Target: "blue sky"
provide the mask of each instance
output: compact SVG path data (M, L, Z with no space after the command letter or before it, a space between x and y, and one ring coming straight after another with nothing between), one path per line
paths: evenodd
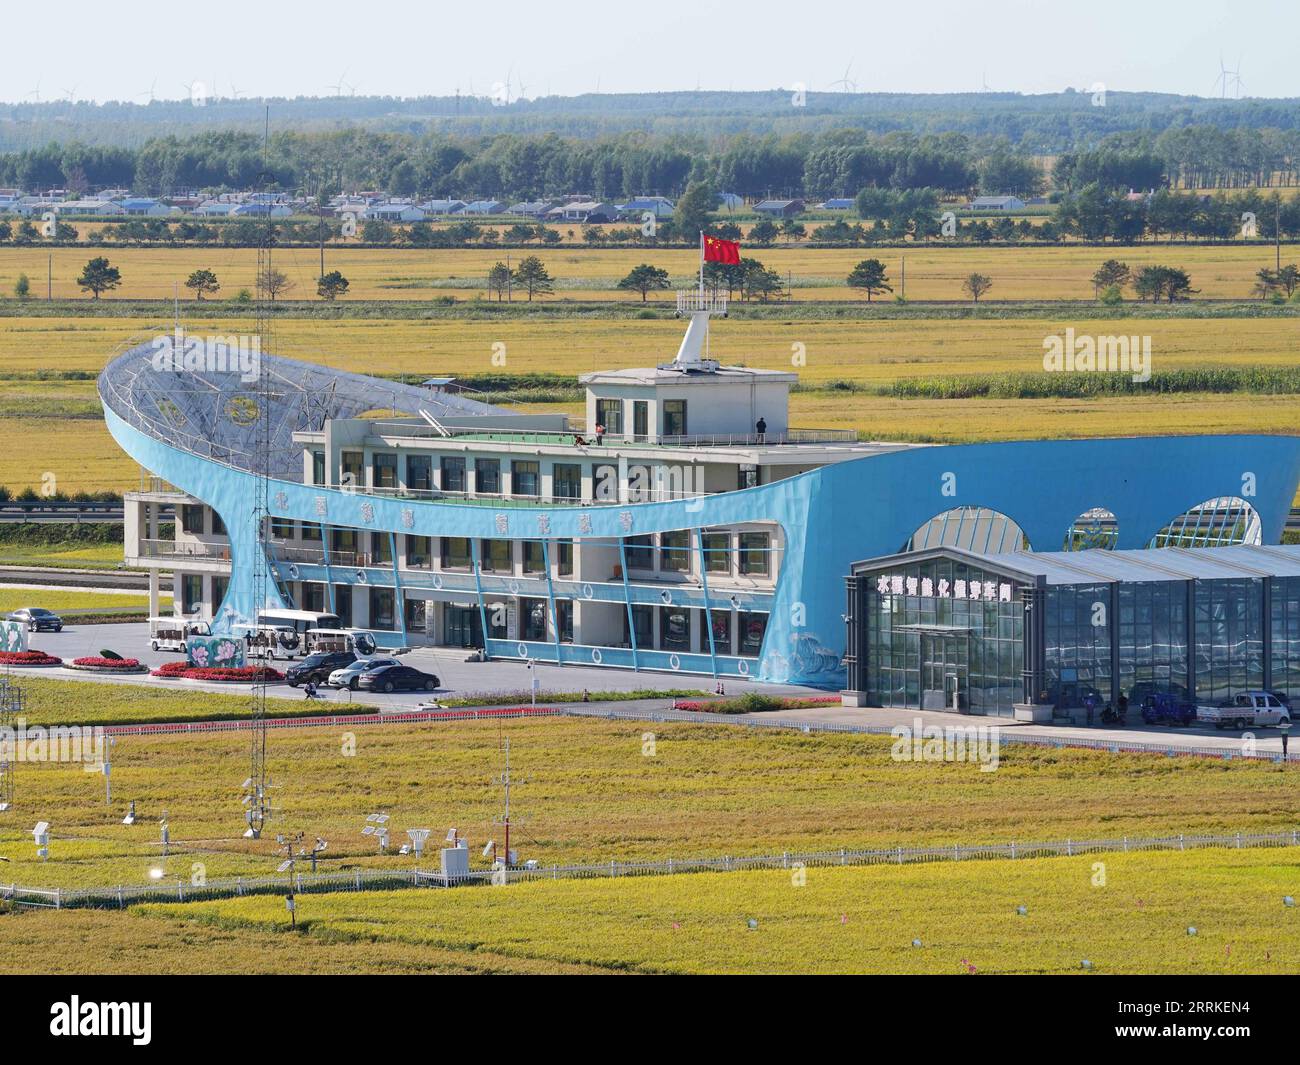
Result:
M499 0L491 4L397 0L371 5L322 0L307 5L237 0L200 5L134 0L122 7L76 0L59 6L58 17L7 43L0 73L0 100L65 98L137 100L188 97L188 85L201 81L212 95L328 95L338 91L405 96L473 91L484 96L509 79L511 95L687 89L766 89L802 83L812 90L839 89L845 77L861 91L945 92L990 89L1034 93L1104 84L1109 88L1216 95L1220 63L1239 70L1243 96L1300 96L1296 43L1300 36L1300 4L1278 0L1094 0L1074 3L1019 0L927 0L917 3L809 0L796 4L760 0L626 5L567 0L558 5Z

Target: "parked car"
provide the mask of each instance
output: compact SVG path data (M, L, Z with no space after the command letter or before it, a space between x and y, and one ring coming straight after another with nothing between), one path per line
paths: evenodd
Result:
M290 687L297 687L310 681L318 685L325 683L332 672L346 667L356 661L356 655L349 651L326 653L314 653L286 669L285 678Z
M396 659L387 657L377 657L366 659L358 659L347 666L336 670L330 674L326 683L333 688L348 688L353 691L359 690L359 678L363 673L376 669L399 664Z
M438 676L411 667L399 664L379 668L361 673L358 678L358 689L389 693L399 690L412 691L416 690L431 691L441 686Z
M17 609L9 614L8 620L26 623L29 631L34 632L44 631L61 632L63 625L62 617L46 609L34 607Z
M1197 706L1167 692L1157 692L1145 697L1141 708L1142 720L1147 724L1188 725L1197 718Z
M1290 724L1291 716L1289 708L1273 693L1260 690L1253 690L1239 693L1213 706L1203 705L1197 707L1197 721L1214 724L1216 729L1230 727L1237 729L1259 726L1278 725L1284 722Z

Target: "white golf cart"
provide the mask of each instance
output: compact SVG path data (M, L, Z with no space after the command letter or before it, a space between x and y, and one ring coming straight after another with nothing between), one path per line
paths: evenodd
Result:
M304 638L305 653L331 653L351 651L360 657L368 657L376 652L377 644L373 635L366 630L321 628L314 628L306 631Z
M150 646L153 651L164 650L182 652L187 650L187 638L192 635L203 636L211 636L209 622L175 616L149 617Z

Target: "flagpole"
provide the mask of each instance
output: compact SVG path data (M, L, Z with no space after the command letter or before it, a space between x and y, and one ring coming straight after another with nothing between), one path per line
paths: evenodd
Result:
M704 293L704 283L703 276L705 247L704 246L704 233L700 230L699 237L700 265L699 268L699 294L702 306Z

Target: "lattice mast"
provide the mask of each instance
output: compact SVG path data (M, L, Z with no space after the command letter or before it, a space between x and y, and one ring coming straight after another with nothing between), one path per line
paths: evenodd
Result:
M0 734L7 738L0 746L0 813L13 809L15 789L14 771L17 763L16 736L17 723L23 712L23 693L21 688L11 682L7 675L0 678Z
M255 493L253 516L256 544L261 555L254 568L253 582L254 626L258 621L258 614L266 606L268 593L270 482L272 459L271 384L268 360L260 359L257 383L257 429L255 441ZM263 667L253 685L251 699L250 764L245 797L247 828L245 836L259 838L271 813L266 760L267 738L267 674ZM262 205L265 209L257 247L256 335L260 352L267 353L271 350L271 270L275 228L268 198ZM268 193L272 180L269 164L269 106L265 116L262 170L258 184L263 193Z

